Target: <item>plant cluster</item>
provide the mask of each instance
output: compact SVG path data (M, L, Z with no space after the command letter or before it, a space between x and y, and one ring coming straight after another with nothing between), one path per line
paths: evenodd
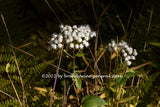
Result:
M126 64L127 65L129 66L133 63L129 60L133 60L137 59L135 58L138 54L136 49L132 49L134 48L128 46L127 42L124 42L123 40L118 43L117 43L113 40L112 39L111 44L110 42L107 46L109 51L111 52L120 51L118 52L122 53L123 59L124 57L124 61Z
M50 44L51 48L55 49L59 48L63 48L61 47L65 44L69 46L69 48L74 49L72 48L79 49L83 49L84 47L88 47L89 45L89 40L94 37L96 37L96 33L93 31L91 31L91 29L89 25L82 25L78 27L77 25L73 25L72 27L68 25L65 25L61 24L60 27L60 32L61 30L60 34L53 33L52 36L52 37L48 43Z

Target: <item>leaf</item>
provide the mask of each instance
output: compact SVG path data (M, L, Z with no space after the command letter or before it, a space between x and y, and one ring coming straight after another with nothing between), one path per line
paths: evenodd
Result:
M81 89L82 83L82 82L81 78L75 76L77 76L79 75L77 74L79 73L76 72L72 73L72 77L73 76L77 77L76 78L72 78L73 82L74 81L77 88Z
M85 55L84 53L77 53L76 55L77 57L81 57Z
M7 63L6 68L6 72L8 72L8 68L11 66L9 65L11 64Z
M151 45L156 46L160 46L160 42L150 42Z
M99 96L102 98L106 98L107 97L107 93L104 93Z
M142 64L138 66L130 68L133 70L136 70L145 66L151 63L152 62L149 62Z
M116 52L111 55L111 60L115 58L118 54L118 53L120 50L119 46L117 51L114 51Z
M34 89L45 92L46 92L48 91L44 88L38 87L34 87Z
M64 49L63 51L69 56L72 58L74 57L71 55Z
M116 83L118 87L119 87L124 84L127 80L127 78L125 77L119 77L117 78L116 79Z
M116 79L116 83L118 87L124 84L127 80L127 79L132 77L139 73L140 72L129 71L128 73L127 71L124 77L120 77Z
M83 97L81 102L82 106L83 107L93 107L106 105L105 101L101 98L98 96L92 95L88 95Z
M130 101L136 98L136 96L130 96L132 97L125 98L118 101L116 102L118 103L122 103Z
M134 72L127 72L125 75L126 78L129 78L134 76L135 75L137 74Z

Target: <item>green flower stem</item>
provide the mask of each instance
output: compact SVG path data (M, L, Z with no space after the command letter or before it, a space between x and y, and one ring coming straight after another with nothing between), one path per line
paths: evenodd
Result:
M73 60L73 72L75 72L75 47L73 50L73 58L72 56Z

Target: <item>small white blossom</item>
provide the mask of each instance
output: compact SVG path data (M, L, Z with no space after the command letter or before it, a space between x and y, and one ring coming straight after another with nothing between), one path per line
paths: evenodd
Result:
M78 38L78 42L82 42L82 39L80 38Z
M59 38L58 41L60 43L64 40L61 38Z
M129 47L130 48L127 48L128 53L131 55L133 51L133 48Z
M126 56L128 57L125 57L125 61L129 61L131 59L130 56Z
M57 39L53 42L56 44L58 44L58 40Z
M63 45L62 44L58 44L58 48L62 48Z
M51 38L51 41L54 41L55 38Z
M83 49L84 48L83 44L80 44L80 49Z
M138 54L136 50L135 48L133 54L135 56L139 55Z
M120 51L123 53L125 53L125 50L123 49Z
M135 56L131 56L131 59L134 60L135 60Z
M87 42L84 44L87 48L89 45L89 43Z
M114 40L111 41L111 45L113 48L116 44Z
M117 52L117 46L116 46L113 48L115 52L116 50Z
M57 36L57 34L52 34L55 39Z
M54 49L58 48L57 47L57 45L55 44L51 44L51 47Z
M126 63L129 67L131 65L131 61L127 61Z
M88 35L87 37L86 35L85 40L88 41L89 39Z
M77 43L75 46L76 49L79 49L79 45Z
M70 48L74 48L74 44L72 43L70 43Z
M127 53L124 52L123 55L125 58L127 55Z
M131 61L129 60L135 60L136 58L134 57L138 55L138 54L135 48L134 50L133 48L128 46L127 43L127 42L122 41L117 44L113 39L110 44L109 42L108 46L107 44L108 50L112 52L118 50L116 49L120 49L120 50L119 54L120 52L124 58L124 61L128 66L131 65Z
M69 43L71 41L68 39L66 39L66 43Z
M77 25L73 25L73 28L76 29L77 27Z

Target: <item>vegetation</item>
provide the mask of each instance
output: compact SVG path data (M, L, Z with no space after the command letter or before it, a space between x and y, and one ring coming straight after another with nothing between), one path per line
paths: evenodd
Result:
M158 0L152 1L138 0L140 1L114 0L59 0L48 1L46 0L23 0L9 1L0 0L0 12L1 16L0 21L0 107L32 107L36 106L51 107L96 107L100 106L105 107L160 107L160 90L159 83L160 79L158 77L160 74L160 40L159 7L160 4ZM64 32L70 26L71 32L75 30L74 25L77 25L76 31L79 32L84 33L85 36L77 39L78 33L68 42L65 37L68 33ZM61 33L63 40L56 45L55 39L59 37L55 37L55 33ZM81 31L79 27L83 27L90 30L87 31ZM90 32L87 39L86 32ZM78 76L80 78L70 78Z

